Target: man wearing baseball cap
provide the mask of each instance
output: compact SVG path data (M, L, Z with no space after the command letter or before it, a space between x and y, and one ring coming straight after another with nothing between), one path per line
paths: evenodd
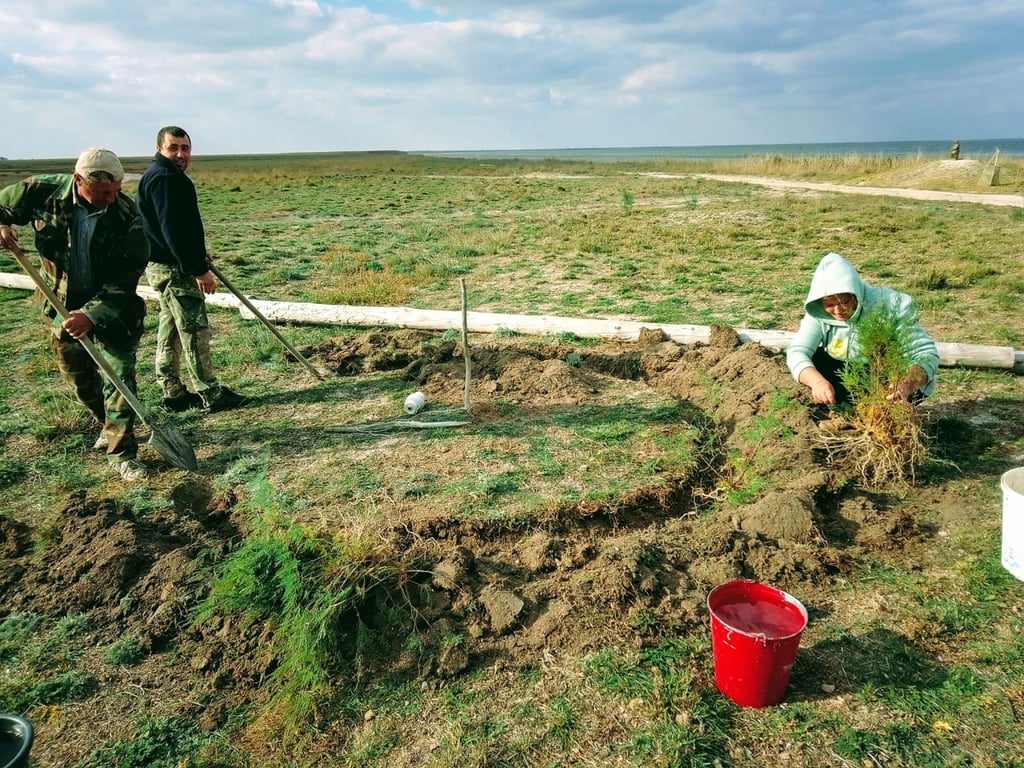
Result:
M124 481L137 481L147 477L147 468L137 460L136 416L127 399L106 379L79 340L88 337L94 342L118 376L134 392L136 388L136 352L143 330L145 304L135 291L149 258L149 247L134 202L121 192L124 170L118 157L108 149L95 147L82 151L71 174L36 175L0 190L0 248L18 244L19 234L13 225L31 225L43 269L56 294L70 312L63 321L55 308L44 302L43 312L50 322L50 342L62 374L102 428L94 448L106 451L107 457Z

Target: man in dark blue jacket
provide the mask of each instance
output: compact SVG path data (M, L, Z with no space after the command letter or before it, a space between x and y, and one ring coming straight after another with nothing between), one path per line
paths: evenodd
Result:
M139 181L136 201L150 246L150 261L146 274L150 286L159 292L160 309L157 334L155 368L165 407L178 412L200 406L209 411L219 411L244 405L250 400L221 384L215 374L210 353L211 332L204 295L216 292L218 284L210 264L195 186L186 174L191 158L191 142L186 130L176 126L165 126L157 133L157 154ZM182 379L183 364L191 391Z

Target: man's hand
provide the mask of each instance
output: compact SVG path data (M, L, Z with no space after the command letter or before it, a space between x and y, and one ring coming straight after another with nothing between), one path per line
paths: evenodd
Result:
M7 248L12 245L17 245L18 241L18 233L14 228L8 225L0 224L0 246Z
M71 336L76 339L81 339L87 336L92 329L94 324L81 310L71 310L68 317L62 323L62 328Z
M218 283L216 277L211 270L195 278L198 287L204 294L211 294L215 293L218 287Z

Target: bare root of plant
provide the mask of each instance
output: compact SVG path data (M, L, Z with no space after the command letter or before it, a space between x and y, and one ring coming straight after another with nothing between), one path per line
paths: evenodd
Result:
M860 402L849 416L827 422L828 427L822 430L820 438L832 461L848 462L860 474L866 487L873 489L892 488L906 488L913 485L917 468L922 466L927 456L927 447L920 417L913 405L906 402L890 402L883 400Z

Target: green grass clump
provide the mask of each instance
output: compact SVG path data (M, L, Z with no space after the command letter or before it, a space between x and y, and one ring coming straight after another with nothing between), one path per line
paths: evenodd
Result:
M24 479L28 473L28 468L26 464L23 460L15 458L0 458L0 489L14 485Z
M130 666L138 663L148 654L138 635L126 635L116 641L108 647L104 654L104 658L107 663L114 665Z
M13 613L0 621L0 664L4 673L0 678L0 702L7 711L24 712L35 706L60 705L83 699L96 692L98 685L96 677L82 669L83 648L81 638L92 624L84 615L71 615L52 620L35 613Z
M11 613L0 622L0 661L5 661L19 657L23 648L39 629L43 621L42 617L36 614Z
M354 668L360 660L356 642L362 627L358 609L371 593L398 591L403 580L403 568L387 540L370 530L317 531L288 519L274 499L262 475L251 482L254 499L269 500L269 507L249 502L245 508L254 516L251 530L239 547L220 563L209 594L196 610L195 623L200 626L217 616L238 616L244 629L260 621L270 630L270 646L278 661L267 682L272 694L272 706L277 708L290 733L314 722L319 714L317 702L332 688L335 672Z
M596 691L611 693L629 706L646 714L643 724L611 746L613 752L624 755L638 764L669 767L680 765L713 765L724 760L728 754L728 735L732 729L735 711L728 700L711 691L697 679L696 671L703 665L707 647L701 642L665 640L630 653L604 647L587 659L584 667L589 683Z
M25 712L36 706L52 706L63 705L88 698L99 690L99 682L94 676L81 672L72 670L49 676L44 674L4 681L0 686L0 701L4 702L5 709L17 712Z
M203 736L196 726L181 717L144 717L136 723L133 738L114 741L90 754L86 759L77 764L75 768L177 768L185 765L196 766L207 764L202 761L197 762L192 758L208 738Z

